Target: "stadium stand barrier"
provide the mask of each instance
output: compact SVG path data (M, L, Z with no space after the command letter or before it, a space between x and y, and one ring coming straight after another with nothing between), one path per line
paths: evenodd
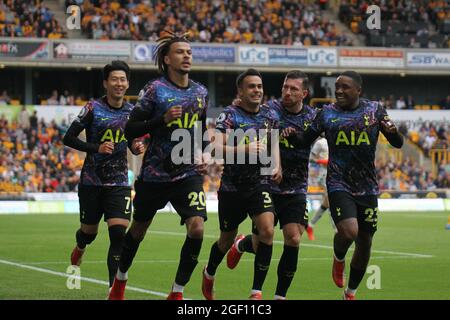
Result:
M302 47L278 45L261 45L202 43L192 43L193 55L197 70L210 71L240 71L243 67L257 65L260 71L274 71L281 72L288 71L295 66L307 72L337 72L352 68L360 72L381 74L386 73L425 74L447 74L450 69L450 51L445 49L386 48L368 47L338 47L308 46ZM0 52L0 63L6 66L35 66L46 67L99 68L103 67L104 61L119 59L126 61L132 68L147 69L155 69L152 58L152 53L157 43L152 42L134 41L100 41L80 39L74 40L60 39L54 40L42 38L38 39L0 38L0 45L5 49Z

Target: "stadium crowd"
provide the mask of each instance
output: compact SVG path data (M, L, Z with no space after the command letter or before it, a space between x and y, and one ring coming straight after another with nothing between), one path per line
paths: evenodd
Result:
M56 39L65 38L66 34L59 22L54 17L54 15L45 4L43 4L41 0L0 0L0 37L27 37Z
M190 34L190 39L194 42L277 44L300 46L307 45L352 45L351 40L337 28L336 24L322 15L318 4L306 4L307 1L299 0L240 1L236 0L215 1L159 0L138 0L120 1L93 0L82 2L82 29L91 39L144 40L155 41L164 29L169 29L173 31L188 30ZM80 0L68 0L66 4L80 4Z
M399 163L392 161L376 161L377 173L380 190L420 191L426 191L450 187L450 166L442 164L439 165L436 178L428 171L427 171L416 162L411 159L405 159L403 162Z
M42 120L38 120L36 112L31 115L23 108L19 115L18 121L9 122L4 115L0 116L0 192L64 192L75 191L79 178L79 174L83 161L78 153L63 147L62 138L68 126L64 121L59 126L53 121L47 124Z
M448 123L444 122L419 121L417 122L401 122L399 125L399 129L402 134L407 137L412 142L418 146L424 151L425 155L428 155L431 149L449 149L450 133L450 128Z
M450 18L450 6L448 1L440 0L431 0L427 1L419 0L395 0L391 1L377 0L370 1L362 0L343 0L340 5L339 12L339 19L343 22L347 24L354 33L359 33L366 34L366 45L373 46L398 47L423 48L449 48ZM377 5L380 9L380 16L382 20L379 30L368 30L366 24L368 15L366 11L369 5Z
M327 1L286 0L251 0L247 1L229 0L215 0L211 1L195 0L66 0L64 5L80 5L82 16L82 30L89 38L105 40L131 40L156 41L164 28L174 31L189 30L193 42L276 44L300 46L316 45L333 46L351 46L354 42L337 25L328 15L323 15ZM414 1L398 0L390 1L342 0L339 9L338 18L350 28L354 33L366 35L366 45L373 46L423 48L449 48L450 18L449 2L444 0ZM0 37L37 37L55 39L66 38L66 32L42 0L0 0ZM366 8L374 4L381 8L382 25L380 30L368 30L366 26Z
M40 105L44 105L65 106L74 106L72 105L80 106L84 106L87 102L83 95L75 95L66 89L60 94L57 89L53 89L51 95L42 95L43 98L40 99Z

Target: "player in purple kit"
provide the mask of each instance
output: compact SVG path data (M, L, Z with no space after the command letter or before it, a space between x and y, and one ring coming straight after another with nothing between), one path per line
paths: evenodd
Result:
M233 164L226 157L220 188L218 192L219 210L220 236L211 248L208 262L203 272L202 293L207 300L214 300L214 285L216 270L232 245L240 224L246 219L247 215L251 217L259 233L259 241L255 256L253 284L250 299L259 301L262 297L262 289L270 264L272 253L274 226L273 204L270 194L270 188L266 180L270 179L279 182L281 178L278 147L272 148L275 144L271 148L275 165L272 177L261 175L261 163ZM249 69L237 77L236 85L241 102L240 106L227 106L217 119L216 126L218 133L222 137L223 147L226 151L231 150L233 154L245 153L250 160L250 155L265 150L264 138L249 139L232 137L232 133L241 130L246 133L265 129L278 128L278 115L266 105L260 105L263 94L263 85L260 73L254 69ZM216 141L220 140L217 136Z
M306 198L310 147L302 148L297 148L290 144L286 139L282 137L279 144L283 177L280 184L271 183L271 190L276 216L283 231L284 241L284 250L278 265L278 281L274 299L279 300L284 300L297 268L299 252L300 239L308 223L308 216L306 206ZM309 79L305 73L296 70L287 73L283 84L281 100L272 100L268 102L269 107L277 113L280 119L280 129L291 127L302 130L310 125L315 116L316 110L307 105L303 105L303 100L308 94ZM244 252L254 253L258 243L256 234L244 236L239 235L227 255L227 266L234 270Z
M149 82L142 90L135 108L126 127L126 138L131 139L150 133L150 143L145 154L140 174L135 184L136 195L134 201L135 212L132 224L126 235L118 271L108 299L119 300L123 299L129 269L137 251L157 211L164 208L169 200L181 218L181 223L186 225L187 235L181 251L177 273L168 300L182 300L184 287L188 282L197 264L203 238L204 222L207 218L202 174L206 173L206 166L194 163L194 152L191 153L192 161L188 164L175 164L171 156L172 150L178 142L170 140L174 130L187 130L193 141L196 124L201 121L202 132L206 132L206 112L208 104L208 91L204 86L188 78L192 63L192 50L187 38L170 33L159 40L159 45L155 53L155 61L162 76Z
M79 266L87 245L93 242L97 235L99 222L103 215L108 227L110 242L107 261L110 285L111 287L117 268L123 240L125 236L125 231L129 223L131 211L131 189L128 182L127 149L127 143L134 154L138 154L144 151L143 143L136 141L127 141L124 135L125 125L134 106L124 101L124 96L129 86L130 69L124 61L114 61L103 68L104 79L103 84L106 91L106 96L90 102L84 107L79 115L72 123L64 137L64 144L73 148L87 153L82 169L78 191L80 206L80 219L81 225L76 234L76 245L71 254L71 264ZM78 135L86 129L86 142L79 139Z
M355 242L355 249L350 266L349 282L343 296L347 300L354 300L356 290L363 278L370 258L372 239L377 229L378 214L378 203L377 196L379 192L374 162L376 146L380 130L394 148L401 148L404 139L387 115L386 110L375 101L370 101L359 97L361 93L362 83L361 75L353 71L345 71L337 78L335 94L338 102L323 107L307 130L300 131L290 128L284 130L283 134L293 145L308 146L324 131L327 140L329 149L329 157L327 177L327 188L329 196L330 210L338 231L334 238L334 255L332 273L333 280L337 286L343 288L345 284L344 276L345 256L350 246Z

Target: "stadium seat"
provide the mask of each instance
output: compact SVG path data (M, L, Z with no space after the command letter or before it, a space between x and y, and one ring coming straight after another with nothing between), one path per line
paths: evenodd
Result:
M379 47L383 46L383 45L384 40L382 35L371 34L367 37L369 37L369 41L368 45L371 46L375 46Z

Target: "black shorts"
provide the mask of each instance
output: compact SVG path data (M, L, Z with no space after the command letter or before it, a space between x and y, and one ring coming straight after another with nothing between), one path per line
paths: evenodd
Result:
M226 232L234 230L246 219L247 215L252 217L265 212L274 212L273 202L270 193L263 188L259 188L251 191L218 191L218 211L220 227L220 230Z
M89 225L94 225L99 223L104 214L104 221L113 218L118 218L130 220L132 208L131 189L130 187L120 186L88 186L79 184L78 191L80 210L80 222Z
M155 183L145 182L141 180L136 180L135 185L135 196L133 204L135 211L133 218L137 221L142 222L150 221L155 215L158 210L164 208L169 201L181 218L181 224L184 224L185 220L191 217L198 216L202 217L205 221L207 220L206 205L206 197L203 188L203 176L193 176L174 182Z
M336 191L336 192L329 193L329 199L331 215L336 225L342 220L350 218L356 218L358 222L358 227L362 230L371 234L375 233L377 229L378 215L378 200L376 195L358 196L354 196L347 192Z
M307 206L306 195L302 194L271 194L274 202L276 224L278 220L280 223L280 229L285 225L289 223L295 223L304 225L306 228L308 225L308 213Z

